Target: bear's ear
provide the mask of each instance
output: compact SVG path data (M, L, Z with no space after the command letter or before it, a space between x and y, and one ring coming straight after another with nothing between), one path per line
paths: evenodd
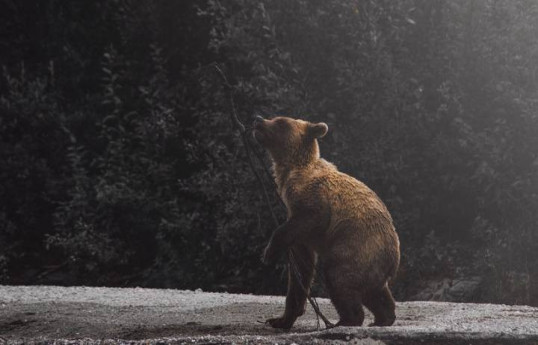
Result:
M321 123L311 124L309 126L309 131L311 135L315 138L320 138L326 135L328 131L328 126L326 123L320 122Z

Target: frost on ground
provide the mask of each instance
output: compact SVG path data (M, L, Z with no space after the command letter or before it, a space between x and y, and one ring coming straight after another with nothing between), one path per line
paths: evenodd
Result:
M307 313L297 321L291 332L276 331L263 323L266 319L280 314L284 306L284 297L228 294L191 291L127 288L53 287L48 286L0 286L0 342L19 343L85 343L116 344L142 340L146 343L205 344L300 344L304 343L361 344L538 344L538 307L432 302L403 302L397 304L397 320L393 327L340 327L329 330L318 329L315 315L309 307ZM331 321L337 322L337 314L326 298L317 300L322 310ZM367 313L366 325L372 321L372 316Z

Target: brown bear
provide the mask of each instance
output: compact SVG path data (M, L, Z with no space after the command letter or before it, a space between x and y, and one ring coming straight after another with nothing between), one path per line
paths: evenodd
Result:
M364 320L363 304L373 313L375 320L371 325L378 326L391 326L395 319L395 303L387 283L396 273L400 261L399 241L391 216L386 207L376 194L363 183L348 175L338 171L334 165L320 157L317 139L322 137L329 131L326 123L314 123L286 117L278 117L268 120L258 116L255 121L253 133L255 138L269 153L272 159L274 176L279 193L287 208L287 221L275 230L265 250L263 259L264 263L273 262L282 254L290 250L297 265L301 284L288 266L288 288L284 316L267 320L272 327L290 329L297 318L304 313L316 263L319 256L329 296L339 315L340 319L337 325L348 326L361 326Z

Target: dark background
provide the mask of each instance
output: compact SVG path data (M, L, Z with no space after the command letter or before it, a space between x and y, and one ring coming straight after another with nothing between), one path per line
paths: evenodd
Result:
M379 194L393 215L402 246L402 266L393 287L397 299L439 299L538 305L538 88L538 3L534 0L329 0L223 1L167 0L55 0L25 1L1 0L0 23L0 182L0 283L168 287L236 292L281 293L285 290L285 266L263 267L259 258L274 226L258 186L248 166L240 138L231 125L228 93L211 63L219 63L232 84L239 117L248 124L256 113L288 115L328 123L330 132L320 143L322 155L344 171L362 180ZM285 217L271 193L280 221Z

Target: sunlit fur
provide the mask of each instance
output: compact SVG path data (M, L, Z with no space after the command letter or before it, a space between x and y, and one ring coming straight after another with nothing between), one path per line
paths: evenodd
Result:
M362 325L364 318L363 305L370 309L375 317L374 325L385 326L392 325L395 319L395 304L387 284L388 280L396 274L400 258L399 241L389 212L377 195L363 183L346 174L339 172L334 165L320 158L317 139L326 133L328 126L282 117L256 123L254 136L269 152L273 161L273 171L278 190L288 210L288 221L276 231L266 250L266 258L271 259L272 253L283 252L288 248L273 248L277 246L291 246L303 278L303 285L310 287L317 258L321 261L325 283L332 301L340 316L340 325ZM304 313L306 295L293 276L289 276L285 313L282 317L268 320L273 327L290 328L298 316Z

